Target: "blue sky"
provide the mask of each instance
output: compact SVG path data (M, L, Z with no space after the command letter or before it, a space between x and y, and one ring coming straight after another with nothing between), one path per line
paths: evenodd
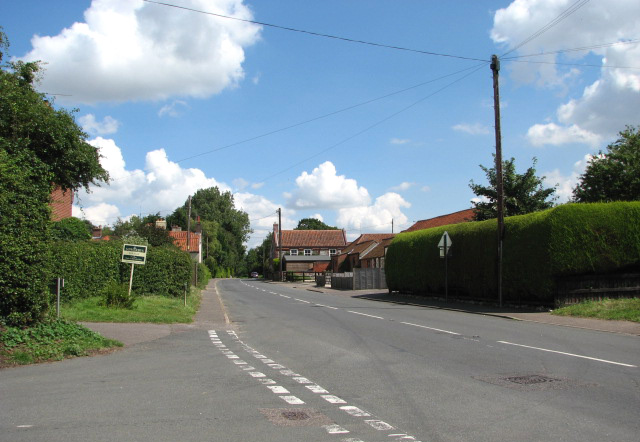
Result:
M282 207L284 228L293 228L299 219L312 216L347 230L350 238L362 232L390 232L393 218L395 231L411 226L412 222L472 207L469 181L486 182L479 164L490 166L495 148L490 57L507 53L565 12L575 10L556 25L502 58L501 78L503 156L516 158L517 170L524 171L537 157L537 170L549 186L558 185L559 202L566 201L589 157L610 143L627 124L640 124L640 43L640 3L635 0L518 0L514 1L348 0L302 1L290 0L166 0L173 5L318 33L453 56L437 56L332 39L134 0L58 1L54 10L48 0L26 0L0 3L0 24L11 41L10 56L47 63L39 89L55 96L55 105L79 109L75 116L104 157L103 164L113 176L112 184L81 193L74 213L102 226L133 214L170 213L198 189L215 185L234 193L237 206L248 212L254 232L248 246L258 244L271 228L277 207ZM511 57L541 53L546 55L507 60ZM572 52L553 52L586 47L591 49Z

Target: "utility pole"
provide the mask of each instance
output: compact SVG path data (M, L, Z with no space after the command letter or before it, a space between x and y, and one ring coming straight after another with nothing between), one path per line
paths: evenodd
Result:
M502 267L503 249L504 227L504 194L503 181L502 158L501 137L500 114L499 80L500 61L497 56L493 54L490 67L493 73L494 104L495 126L496 154L495 158L496 170L497 200L497 208L498 224L497 239L498 243L497 248L497 284L499 303L501 308L503 301L502 286Z
M279 269L279 278L281 282L282 280L282 237L281 230L282 232L281 225L281 208L279 208L278 211L278 247Z
M191 197L189 194L188 201L188 208L187 229L187 234L186 249L188 253L190 250L190 230L191 210Z
M392 217L392 223L391 221L392 228L392 232L391 232L393 235L394 231L394 220Z

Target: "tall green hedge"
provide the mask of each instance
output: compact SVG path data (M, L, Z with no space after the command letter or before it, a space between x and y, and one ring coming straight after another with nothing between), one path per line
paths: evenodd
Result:
M503 257L503 297L506 302L552 304L555 293L555 276L612 272L627 268L640 268L640 202L618 202L620 203L566 204L546 211L506 218ZM496 299L497 239L497 220L459 224L400 234L394 240L388 250L385 266L389 289L423 294L444 292L444 260L439 257L438 244L444 231L448 231L453 244L452 255L448 260L449 286L451 292L477 299Z
M123 243L119 241L88 241L80 242L58 241L53 246L54 277L64 277L65 285L60 297L65 301L85 298L98 295L111 282L129 283L131 265L120 263ZM135 265L132 292L139 295L150 294L166 296L182 296L184 289L184 283L190 282L191 261L187 253L173 246L148 247L146 265Z

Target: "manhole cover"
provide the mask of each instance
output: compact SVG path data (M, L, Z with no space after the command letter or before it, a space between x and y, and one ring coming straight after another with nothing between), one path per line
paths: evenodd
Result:
M503 378L510 382L522 385L531 385L545 383L555 382L559 382L561 380L541 375L526 375L522 376L515 376Z
M291 420L303 420L311 418L308 414L303 411L285 411L281 413L284 418Z
M533 373L534 374L526 373L522 374L512 374L492 376L473 376L474 379L500 386L522 391L535 391L558 390L580 387L584 387L595 386L595 384L589 384L570 379L558 377L554 377Z
M271 422L275 425L288 427L299 426L320 426L333 424L333 422L325 415L312 408L276 408L272 409L260 409L259 411Z

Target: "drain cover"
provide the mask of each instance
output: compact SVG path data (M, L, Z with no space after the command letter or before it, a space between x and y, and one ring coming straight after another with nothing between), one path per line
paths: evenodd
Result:
M522 391L533 391L560 390L578 387L595 386L595 384L589 384L570 379L558 377L553 377L545 375L533 373L534 374L527 373L523 374L513 374L493 376L473 376L474 379L500 386Z
M320 426L333 424L333 422L325 415L312 408L274 408L272 409L261 409L259 410L273 425L291 427L298 426Z

